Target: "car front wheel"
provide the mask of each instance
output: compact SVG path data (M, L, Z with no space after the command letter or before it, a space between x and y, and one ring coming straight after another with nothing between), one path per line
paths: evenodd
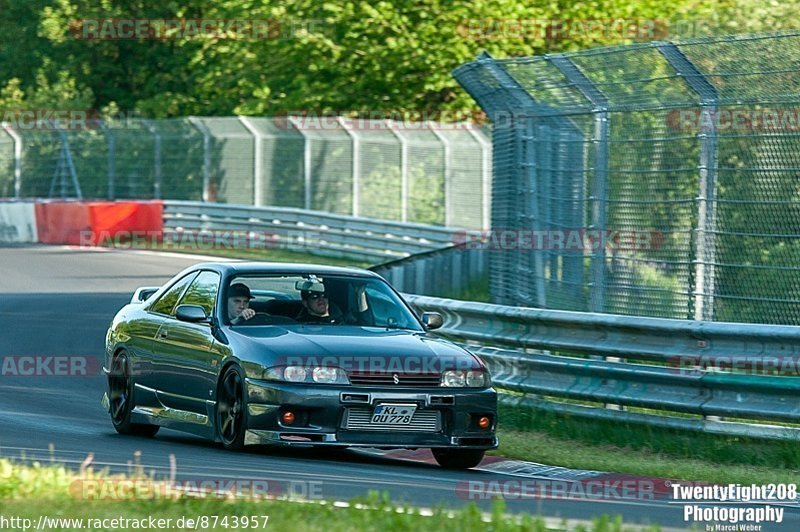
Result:
M449 469L467 469L477 466L483 459L485 452L484 450L464 449L455 449L433 448L432 452L437 462L441 467Z

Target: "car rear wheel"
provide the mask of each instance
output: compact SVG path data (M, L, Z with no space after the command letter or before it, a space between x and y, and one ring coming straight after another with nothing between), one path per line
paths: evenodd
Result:
M219 386L216 411L216 423L219 436L225 448L231 450L243 450L247 424L246 405L244 394L244 376L242 370L237 366L231 366L225 372Z
M477 466L483 459L485 452L484 450L464 449L453 449L433 448L432 452L437 462L441 467L449 469L467 469Z
M109 398L109 409L113 426L118 433L126 435L134 435L152 437L159 431L160 426L145 424L131 423L131 414L134 407L134 388L130 362L128 355L123 350L113 360L108 378Z

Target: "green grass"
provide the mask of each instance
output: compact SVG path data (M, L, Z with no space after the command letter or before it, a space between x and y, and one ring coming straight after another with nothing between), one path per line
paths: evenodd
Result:
M796 443L707 434L591 419L523 408L501 405L499 409L499 430L500 448L492 453L512 458L571 468L595 470L655 477L724 483L751 483L800 482L800 447Z
M344 507L327 502L307 502L271 499L257 500L179 495L173 498L122 498L115 500L87 500L74 485L83 481L119 480L124 477L99 474L89 470L79 474L58 465L43 466L39 464L27 466L0 459L0 515L7 519L14 518L30 519L35 527L41 515L53 518L113 519L146 519L151 516L160 519L171 519L169 530L194 530L192 526L176 527L181 518L195 519L199 516L216 516L218 527L198 528L206 530L230 530L234 517L253 516L246 529L302 530L332 532L357 530L414 531L427 528L446 531L494 530L499 531L539 531L568 529L604 532L624 530L620 518L597 517L591 525L569 525L562 521L546 520L526 514L514 516L505 514L502 502L496 500L490 514L483 513L472 503L459 510L434 509L432 515L422 515L415 508L395 506L384 496L373 493ZM48 530L72 530L77 528L62 525ZM148 482L147 477L136 477L143 484ZM268 516L267 527L263 527L264 516ZM224 516L228 516L227 527L223 523ZM106 529L116 529L106 523Z
M489 288L489 274L484 275L484 276L467 286L466 289L459 293L445 294L445 298L467 301L491 303Z

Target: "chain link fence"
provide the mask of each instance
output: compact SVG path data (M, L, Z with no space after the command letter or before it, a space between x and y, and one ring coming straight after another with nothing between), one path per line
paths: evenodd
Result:
M509 305L687 319L800 325L800 32L786 32L762 35L728 36L674 42L656 42L534 57L498 60L486 54L456 70L454 75L492 119L494 153L492 231L483 235L482 244L490 249L490 289L493 302Z
M475 124L354 119L331 116L292 116L284 117L194 117L162 120L128 119L123 122L88 121L86 127L59 130L46 123L43 127L20 128L6 122L0 130L0 198L29 198L176 199L252 205L293 207L389 220L472 228L488 228L491 197L491 142Z

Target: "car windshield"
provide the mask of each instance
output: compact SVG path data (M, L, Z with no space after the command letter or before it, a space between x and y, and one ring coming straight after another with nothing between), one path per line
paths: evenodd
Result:
M227 309L228 322L236 326L310 324L340 326L352 325L423 331L419 322L389 286L381 279L343 275L249 274L232 278L228 286Z

